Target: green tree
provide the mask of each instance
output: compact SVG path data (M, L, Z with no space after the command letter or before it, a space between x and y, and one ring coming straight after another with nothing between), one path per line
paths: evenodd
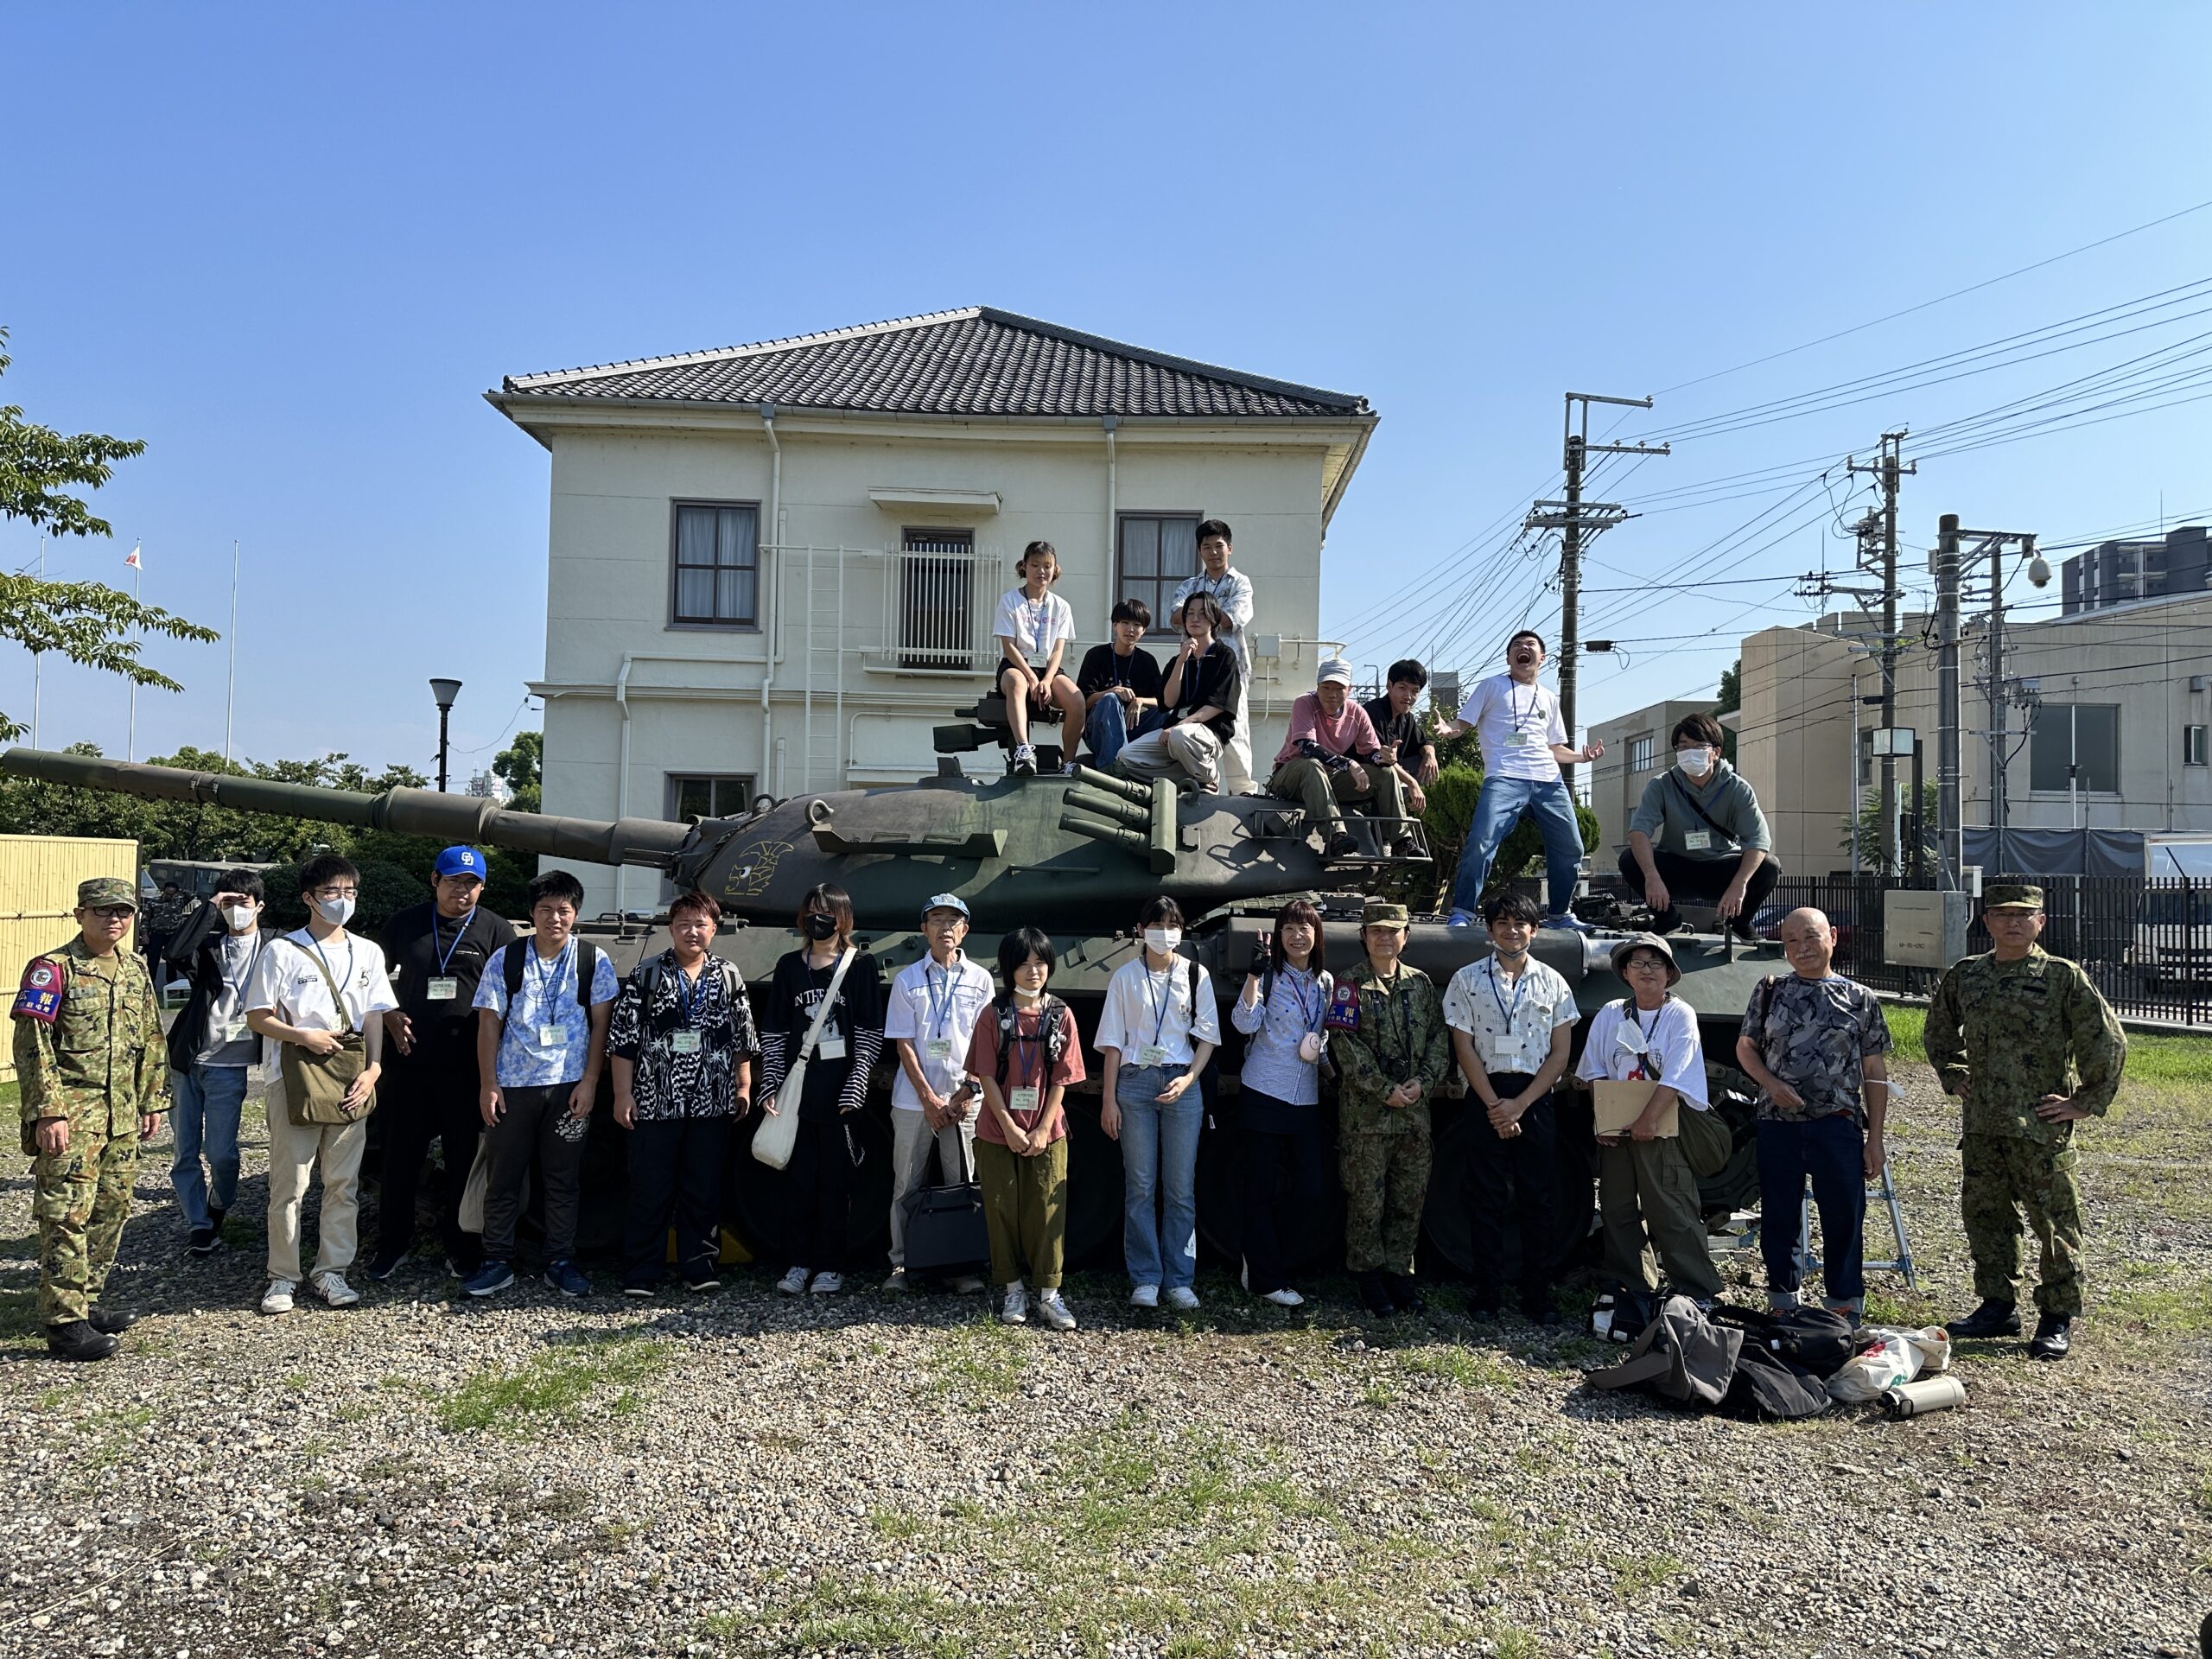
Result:
M1856 846L1860 868L1894 878L1904 873L1886 868L1884 854L1879 791L1872 790L1864 792L1857 821L1843 821L1839 844L1847 853ZM1939 869L1938 784L1925 780L1921 788L1920 839L1923 870ZM1899 847L1901 858L1910 863L1912 823L1909 812L1901 827ZM1910 805L1910 786L1900 782L1900 806Z
M1738 657L1720 677L1714 717L1740 711L1741 702L1740 673L1741 664ZM1738 735L1735 730L1723 724L1722 757L1732 766L1736 763Z
M499 753L493 764L493 772L507 784L512 794L508 804L510 810L536 813L542 810L541 777L543 755L543 734L537 730L516 733L512 745Z
M21 573L0 573L0 637L36 655L52 652L76 664L124 677L142 686L175 691L181 684L138 659L143 634L204 642L218 639L219 633L99 582L49 581ZM110 524L93 515L83 496L70 492L95 490L111 480L115 462L143 454L144 442L91 433L67 435L27 420L20 405L0 406L0 518L22 521L41 533L59 537L110 537ZM24 728L0 711L0 741L20 735ZM0 349L0 375L12 359ZM7 341L7 329L0 327L0 347Z

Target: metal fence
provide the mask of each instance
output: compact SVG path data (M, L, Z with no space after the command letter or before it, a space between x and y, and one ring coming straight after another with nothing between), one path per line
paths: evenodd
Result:
M2082 963L2112 1006L2123 1015L2212 1026L2212 882L2179 878L2048 876L2033 878L2043 887L2047 920L2040 943L2050 953ZM1838 933L1837 969L1878 989L1922 995L1932 993L1939 976L1931 970L1903 967L1886 961L1883 928L1885 893L1898 885L1876 876L1783 879L1757 918L1760 932L1772 938L1788 911L1808 905L1827 912ZM1969 925L1968 952L1992 948L1978 910Z

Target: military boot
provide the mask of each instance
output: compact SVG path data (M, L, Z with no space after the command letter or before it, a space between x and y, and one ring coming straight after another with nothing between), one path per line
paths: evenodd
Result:
M1378 1272L1370 1271L1356 1274L1355 1278L1362 1303L1370 1313L1380 1318L1392 1317L1397 1310L1390 1297L1382 1274Z
M135 1325L139 1316L134 1313L110 1308L104 1306L95 1306L90 1309L86 1321L95 1332L109 1337L119 1336Z
M48 1326L47 1338L49 1353L57 1357L74 1361L101 1361L113 1354L120 1344L117 1337L97 1331L88 1321L80 1320Z
M2033 1359L2056 1361L2065 1359L2069 1352L2071 1316L2046 1313L2040 1317L2035 1333L2027 1351Z
M1949 1323L1945 1328L1955 1339L1971 1339L2016 1337L2021 1334L2022 1325L2016 1303L1986 1299L1967 1319Z
M1402 1313L1418 1313L1425 1311L1426 1304L1419 1291L1415 1279L1410 1274L1394 1274L1386 1275L1386 1282L1390 1300L1396 1310Z

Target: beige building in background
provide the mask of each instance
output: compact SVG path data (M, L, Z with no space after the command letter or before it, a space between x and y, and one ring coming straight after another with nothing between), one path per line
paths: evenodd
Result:
M1605 745L1605 756L1585 769L1589 776L1589 804L1599 819L1602 840L1592 859L1593 874L1602 876L1616 870L1619 853L1627 847L1630 822L1649 782L1673 762L1670 735L1675 723L1694 714L1710 714L1718 707L1717 699L1668 700L1591 726L1588 734Z
M1037 538L1056 545L1080 641L1065 660L1108 637L1109 607L1122 595L1144 598L1158 620L1179 579L1195 569L1195 524L1225 518L1235 531L1235 563L1256 588L1250 705L1257 770L1280 743L1292 697L1309 689L1327 643L1317 638L1323 538L1378 419L1363 398L1206 365L981 307L739 347L510 378L487 398L547 448L550 461L550 569L544 697L543 810L600 818L728 814L749 800L909 779L933 770L931 729L995 687L998 657L991 620L1022 547ZM578 867L590 912L617 904L616 877L600 867ZM625 876L620 903L639 908L658 899L652 876Z

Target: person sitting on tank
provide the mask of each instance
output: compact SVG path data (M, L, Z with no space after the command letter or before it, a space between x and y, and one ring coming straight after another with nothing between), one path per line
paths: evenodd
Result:
M1059 572L1055 549L1042 539L1029 543L1015 566L1022 584L1001 596L993 629L1003 658L998 680L1014 741L1013 769L1017 775L1034 775L1037 769L1035 749L1029 738L1032 716L1056 706L1064 716L1064 748L1068 753L1071 771L1075 736L1084 728L1084 696L1062 667L1075 632L1071 607L1050 589Z
M640 963L627 976L615 1006L608 1036L615 1121L627 1134L623 1288L629 1296L651 1298L664 1278L669 1230L674 1224L677 1274L686 1291L702 1293L718 1289L722 1185L731 1123L748 1111L752 1067L759 1046L747 992L734 964L711 953L722 909L712 895L694 890L677 896L669 907L670 948Z
M1351 697L1353 666L1343 658L1331 657L1319 663L1315 690L1297 697L1292 706L1287 738L1276 754L1268 788L1269 795L1304 804L1306 830L1321 837L1325 864L1358 853L1360 845L1346 829L1343 810L1347 805L1385 820L1403 820L1408 813L1398 769L1385 761L1377 735L1364 708ZM1392 823L1381 832L1388 849L1395 851L1402 839L1403 823Z
M1426 786L1433 784L1440 771L1435 749L1413 709L1428 683L1427 671L1417 659L1407 658L1394 662L1387 671L1385 693L1363 703L1388 762L1397 768L1410 814L1417 818L1427 811Z
M1236 728L1236 712L1241 693L1241 671L1235 652L1222 637L1235 626L1214 598L1197 593L1184 601L1173 619L1185 640L1166 677L1162 696L1168 714L1162 727L1129 742L1117 758L1116 771L1137 781L1180 776L1202 793L1220 792L1224 746Z
M759 1093L765 1116L779 1114L779 1095L793 1065L804 1062L796 1143L782 1174L788 1268L775 1287L785 1294L840 1293L849 1243L851 1198L861 1149L853 1128L866 1099L868 1078L880 1052L886 1020L880 969L872 953L855 946L853 900L842 887L822 883L804 895L794 924L806 943L779 959L758 1016L762 1062ZM809 1044L826 999L830 1009Z
M1141 600L1123 599L1111 611L1112 640L1094 647L1084 656L1076 680L1087 704L1084 737L1096 765L1109 769L1128 741L1156 728L1166 718L1160 705L1164 682L1156 659L1141 644L1152 622L1149 608Z
M1077 1322L1062 1298L1067 1215L1067 1130L1064 1101L1065 1087L1086 1078L1079 1029L1071 1009L1046 991L1056 959L1051 938L1034 926L1022 926L1001 937L997 958L1006 988L976 1024L963 1064L982 1105L973 1146L990 1249L992 1281L1001 1294L1001 1320L1026 1325L1033 1301L1039 1319L1056 1331L1073 1331Z
M1151 1310L1166 1301L1177 1310L1195 1310L1196 1166L1200 1128L1205 1115L1201 1077L1220 1042L1219 1026L1210 976L1205 966L1176 953L1183 938L1184 915L1175 900L1162 894L1149 900L1136 918L1142 950L1116 970L1108 983L1094 1045L1104 1058L1100 1126L1120 1147L1125 1182L1123 1243L1133 1306Z
M909 1193L925 1184L933 1146L946 1183L973 1165L977 1103L958 1089L966 1077L964 1061L976 1025L995 995L991 974L962 950L971 919L968 906L958 895L946 891L925 899L919 919L928 951L893 976L887 1002L884 1030L898 1063L892 1084L893 1177L889 1224L891 1271L881 1289L893 1294L910 1288L905 1268L906 1201ZM983 1282L973 1274L960 1274L951 1284L959 1294L980 1292Z
M1675 764L1648 782L1630 825L1629 846L1620 854L1619 872L1632 892L1642 892L1653 914L1651 931L1663 936L1683 925L1676 901L1683 897L1713 905L1722 925L1748 941L1758 938L1753 919L1783 873L1773 855L1770 831L1750 783L1721 757L1724 731L1712 715L1696 713L1675 723L1671 738Z
M1276 915L1272 931L1258 937L1242 992L1230 1011L1231 1024L1247 1039L1240 1079L1237 1151L1241 1170L1243 1281L1250 1294L1281 1307L1296 1307L1305 1300L1289 1281L1298 1241L1325 1208L1331 1137L1320 1108L1320 1065L1327 1046L1324 1021L1334 982L1326 969L1323 919L1311 899L1292 899Z

